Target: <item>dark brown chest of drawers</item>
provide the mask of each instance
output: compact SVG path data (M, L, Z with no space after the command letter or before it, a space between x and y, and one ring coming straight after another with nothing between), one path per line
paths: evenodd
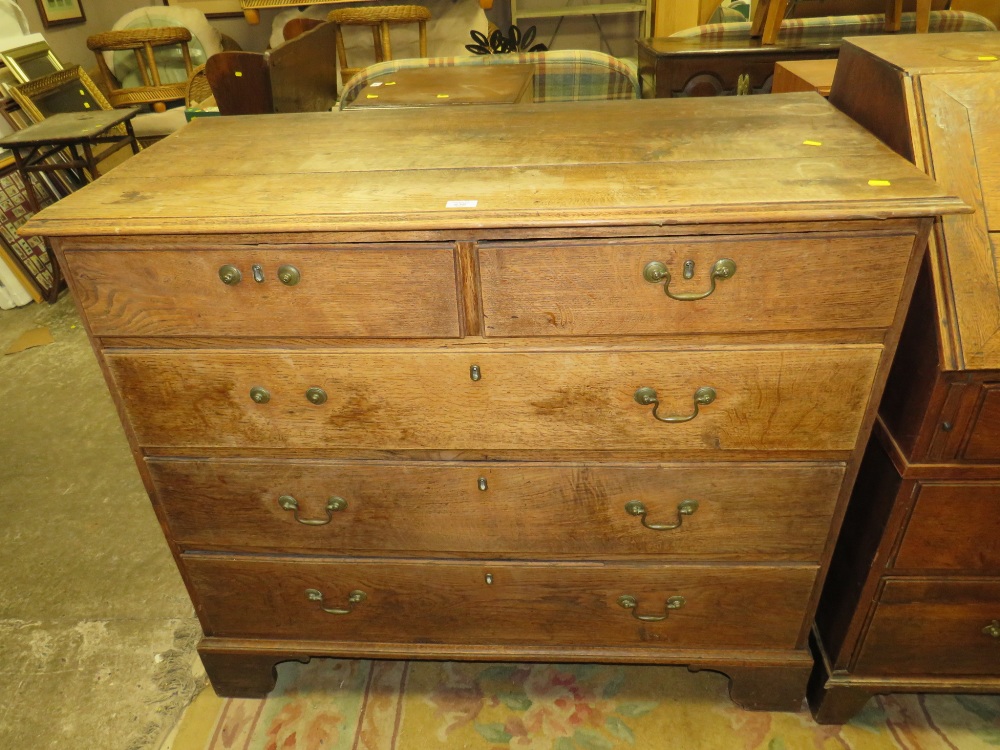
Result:
M830 99L977 209L973 214L945 217L936 224L880 409L879 419L862 466L817 615L818 669L810 689L810 702L818 721L836 723L849 719L873 694L889 692L1000 692L1000 286L997 274L1000 240L1000 32L849 40L843 48Z

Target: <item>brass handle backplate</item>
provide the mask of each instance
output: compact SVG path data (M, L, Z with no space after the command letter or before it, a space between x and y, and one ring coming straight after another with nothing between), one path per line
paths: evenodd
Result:
M288 286L293 286L299 283L301 279L301 274L297 268L291 265L285 265L279 266L277 274L280 282Z
M220 279L224 284L232 286L239 284L242 279L242 274L239 269L232 265L226 264L219 268L218 274Z
M1000 639L1000 621L994 620L982 630L983 633L992 637Z
M267 389L259 386L253 386L250 391L250 397L255 403L262 404L268 403L270 401L271 395Z
M653 405L652 415L659 421L669 423L681 423L693 420L699 413L699 406L711 404L718 395L713 387L699 387L693 396L694 410L689 416L662 416L658 414L659 403L656 391L649 387L641 387L634 393L634 400L641 405Z
M664 615L642 615L638 614L638 601L636 597L629 595L621 595L617 601L618 605L627 610L629 610L634 618L644 622L657 622L665 620L669 617L670 611L679 609L685 605L686 601L683 596L672 596L668 598L666 602Z
M311 387L306 392L306 397L309 402L315 405L321 405L327 401L327 394L321 387Z
M647 264L643 271L643 276L646 281L652 283L658 283L663 282L665 294L672 299L680 301L696 301L710 296L715 290L717 279L725 280L735 275L737 269L734 261L730 259L719 259L714 264L710 273L710 286L707 291L700 293L674 293L669 288L671 281L671 275L665 264L659 261L653 261ZM685 277L690 278L689 271L690 266L685 265Z
M300 517L298 501L292 496L288 495L283 495L278 498L278 504L284 510L293 512L294 518L298 523L309 526L321 526L329 524L332 521L333 513L345 510L348 504L344 498L338 496L334 496L329 499L325 507L326 515L326 519L308 519Z
M351 591L348 597L348 606L345 608L332 608L324 606L324 595L319 590L313 589L308 589L304 592L309 600L319 602L322 611L334 615L344 615L351 614L354 610L354 605L364 602L367 598L367 594L364 591L358 590Z
M641 517L642 525L652 530L660 531L677 529L682 526L684 516L689 516L694 514L699 506L698 501L691 499L687 499L679 503L677 507L678 516L676 523L662 524L652 524L647 521L647 510L644 504L638 500L632 500L625 504L625 510L629 515Z

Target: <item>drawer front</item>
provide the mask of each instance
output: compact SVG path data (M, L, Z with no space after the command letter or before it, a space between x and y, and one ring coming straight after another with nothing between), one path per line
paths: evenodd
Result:
M454 562L419 560L390 562L382 561L305 562L270 558L228 558L186 555L184 559L207 636L258 637L406 643L604 645L637 645L685 648L794 648L816 572L814 565L785 567L624 565L581 563ZM347 610L351 591L364 591L365 599L353 605L350 614L328 614L323 608ZM620 596L633 596L638 606L629 610L618 604ZM666 618L657 622L641 622L634 615ZM309 590L320 592L323 601L308 596Z
M843 464L703 464L644 467L537 464L458 463L454 464L150 460L148 464L175 541L184 547L348 554L476 555L494 557L558 557L595 559L670 555L680 559L819 562L844 469Z
M1000 461L1000 383L988 383L983 385L982 394L978 410L972 424L968 441L962 454L965 459L974 460Z
M492 336L717 333L884 327L892 322L914 238L909 235L857 237L795 238L709 238L678 241L640 240L565 243L491 244L480 247L479 261L482 284L484 332ZM682 301L666 295L701 295L712 290L714 265L723 258L735 262L735 273L728 278L715 278L713 291L702 299ZM660 262L670 275L669 283L644 279L644 271L650 262ZM693 261L692 278L684 279L685 262Z
M863 417L881 350L877 345L773 350L638 352L353 352L201 351L179 350L108 353L107 361L140 444L152 447L325 447L385 449L539 449L772 450L852 450ZM696 407L694 395L707 386L715 389L715 401ZM636 402L641 388L654 389L660 406ZM327 400L318 406L306 398L310 388L322 388ZM267 403L256 403L250 396L253 388L267 389ZM693 418L678 424L654 419L654 407L662 418ZM469 377L472 366L478 367L479 380Z
M942 483L922 484L894 564L895 569L932 570L1000 571L1000 483L994 482L974 483Z
M392 246L352 247L248 247L128 251L67 251L68 274L75 278L74 291L95 335L106 336L456 337L460 335L456 268L453 248L449 245L397 248ZM228 264L240 271L241 281L231 285L222 282L219 270ZM280 281L279 270L288 265L299 272L299 280L293 286ZM255 281L253 265L259 265L262 282Z
M857 675L1000 675L1000 579L954 581L888 579L886 583L860 653L856 669Z

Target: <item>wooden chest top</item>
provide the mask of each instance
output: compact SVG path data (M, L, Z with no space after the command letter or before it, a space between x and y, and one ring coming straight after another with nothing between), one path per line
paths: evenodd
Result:
M470 118L465 108L376 111L349 117L326 113L200 119L106 175L100 181L44 210L25 226L25 233L61 236L287 232L406 231L525 227L616 226L831 220L925 216L962 210L963 204L815 94L690 101L591 102L490 108L490 118Z

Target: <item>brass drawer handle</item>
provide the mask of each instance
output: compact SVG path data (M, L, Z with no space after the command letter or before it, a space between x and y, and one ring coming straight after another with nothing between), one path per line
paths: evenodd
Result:
M986 626L982 631L983 633L992 637L1000 639L1000 621L996 620L993 620L990 625Z
M648 262L643 271L643 276L646 281L652 283L664 282L664 291L668 297L680 301L694 301L706 298L714 292L716 287L716 281L720 279L725 280L735 275L737 269L734 261L730 259L719 259L714 263L710 275L710 286L708 290L702 293L674 293L670 291L671 274L664 263L658 261ZM686 272L685 277L691 278Z
M351 614L354 609L354 605L364 602L367 598L366 592L359 590L351 591L348 597L348 608L331 608L324 606L324 595L319 590L313 589L307 589L305 593L309 601L315 601L320 603L320 607L324 612L334 615L344 615Z
M693 420L699 414L699 406L711 404L718 395L713 387L699 387L693 396L694 406L694 412L687 416L675 416L663 417L658 414L659 402L655 389L647 387L641 387L634 393L634 400L641 405L654 405L652 413L657 420L668 423L681 423Z
M269 403L271 396L270 392L266 388L259 386L253 386L250 391L250 397L255 403L262 404Z
M285 265L279 266L277 274L280 282L288 286L293 286L298 284L301 279L301 274L297 268L291 265Z
M220 279L224 284L232 286L239 284L242 279L242 274L240 270L234 266L229 264L226 264L219 268L218 274Z
M672 596L667 599L665 609L665 615L641 615L637 613L638 603L636 597L629 595L623 595L618 598L617 602L621 607L630 611L633 617L644 622L657 622L665 620L669 617L670 611L679 609L685 605L686 601L683 596Z
M323 405L327 400L327 394L324 389L317 387L310 387L306 392L306 399L311 403L315 405Z
M647 521L647 509L641 501L637 500L632 500L625 504L625 510L629 515L641 517L642 525L649 529L657 531L670 530L676 529L682 526L684 516L689 516L695 513L699 506L697 500L687 499L678 504L677 509L678 515L676 523L662 524L652 524Z
M338 496L334 496L329 499L325 507L326 515L326 519L306 519L299 516L299 506L297 501L293 496L287 495L283 495L278 498L278 504L284 510L293 512L295 521L301 524L309 526L321 526L329 524L332 521L333 513L345 510L348 504L344 498Z

